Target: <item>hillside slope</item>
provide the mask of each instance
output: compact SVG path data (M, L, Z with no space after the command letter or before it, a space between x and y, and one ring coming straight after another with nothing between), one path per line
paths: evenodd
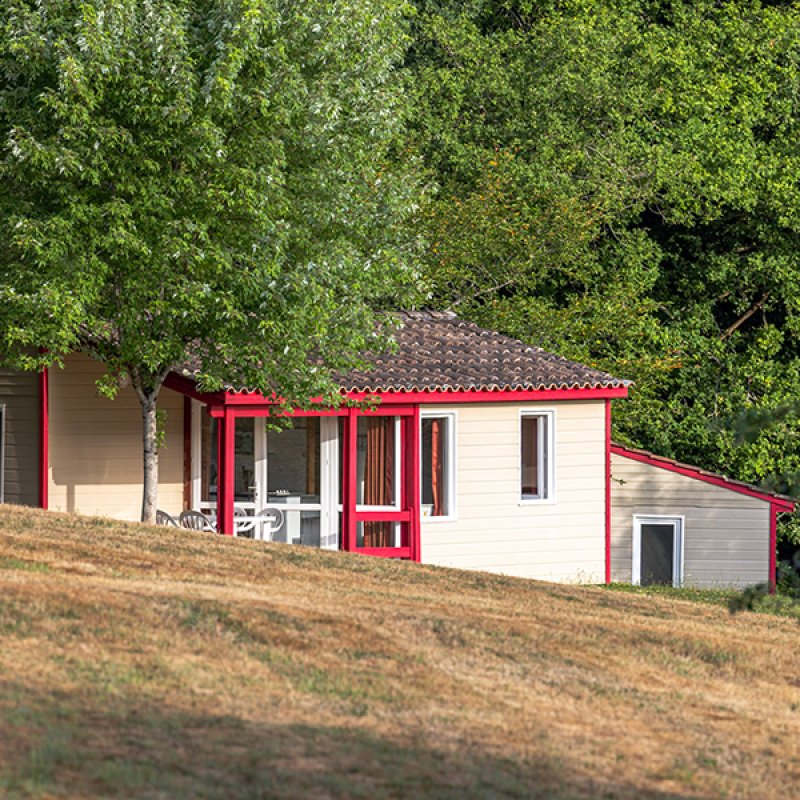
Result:
M731 618L718 607L532 582L192 533L4 507L0 511L0 797L395 798L638 798L789 797L800 784L800 629L795 621L752 614Z

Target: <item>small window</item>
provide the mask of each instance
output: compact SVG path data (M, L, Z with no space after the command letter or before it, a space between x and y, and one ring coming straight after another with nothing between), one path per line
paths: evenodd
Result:
M553 412L523 412L521 416L521 497L522 501L553 499Z
M421 422L421 497L423 518L445 518L454 516L454 416L450 414L434 415L423 415Z

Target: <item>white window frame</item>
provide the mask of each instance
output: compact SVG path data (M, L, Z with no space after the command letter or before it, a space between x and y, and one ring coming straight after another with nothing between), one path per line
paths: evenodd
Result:
M554 504L556 500L555 471L556 451L556 410L552 408L524 408L519 411L517 453L518 464L517 489L520 505L535 505ZM532 497L522 495L522 437L523 419L532 417L539 418L539 456L538 460L539 482L540 487L544 482L545 490L544 496ZM543 446L541 432L542 425L546 426L547 430Z
M681 515L673 515L645 514L633 516L632 566L631 579L632 585L641 585L641 529L643 524L673 524L674 533L673 540L673 575L672 586L678 588L683 584L684 570L684 547L685 517Z
M422 495L422 423L423 419L440 418L447 419L446 451L445 455L446 497L446 506L448 514L440 516L424 516L421 506L420 511L420 517L426 524L431 523L453 522L457 520L456 463L456 447L457 415L456 411L440 411L432 409L420 412L420 452L419 456L420 468L420 499Z

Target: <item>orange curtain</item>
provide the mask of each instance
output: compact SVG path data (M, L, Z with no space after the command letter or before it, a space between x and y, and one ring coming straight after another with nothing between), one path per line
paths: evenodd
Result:
M434 418L430 420L431 426L431 482L433 506L432 516L444 516L444 475L443 448L444 420L440 418Z
M364 486L364 504L369 506L392 505L393 501L394 457L394 419L389 417L372 417L366 419L366 444ZM381 522L364 522L364 547L392 547L392 524Z

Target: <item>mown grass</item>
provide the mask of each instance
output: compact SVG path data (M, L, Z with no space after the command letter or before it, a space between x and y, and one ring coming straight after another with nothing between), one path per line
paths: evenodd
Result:
M607 590L654 597L670 598L679 600L723 606L727 609L732 601L741 593L732 589L702 589L690 587L675 588L671 586L655 585L645 587L619 583L607 585ZM754 598L752 612L768 614L793 618L800 621L800 600L795 593L783 593L779 588L778 592L771 595L767 594Z
M0 511L0 796L11 798L539 798L758 798L787 796L787 788L800 786L800 688L797 621L747 612L731 617L723 605L676 598L563 586L134 525L3 507Z

